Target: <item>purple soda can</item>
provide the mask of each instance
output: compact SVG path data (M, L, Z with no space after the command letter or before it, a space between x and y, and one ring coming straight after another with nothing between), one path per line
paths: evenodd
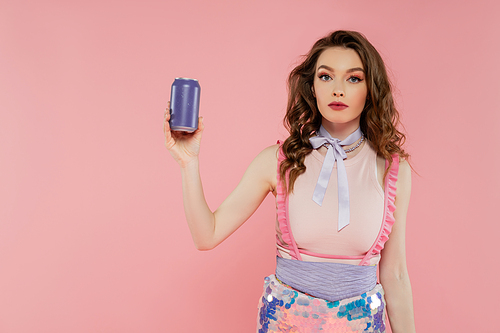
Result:
M171 110L170 125L171 130L176 131L194 132L198 127L200 95L201 90L198 81L199 80L187 78L175 78L171 88L171 102L170 106Z

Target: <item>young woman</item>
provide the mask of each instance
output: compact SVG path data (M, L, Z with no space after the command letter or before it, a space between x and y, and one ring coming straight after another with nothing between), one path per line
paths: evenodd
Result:
M237 187L213 213L206 204L200 179L198 157L204 125L200 117L198 130L189 135L169 131L169 111L165 115L165 145L181 167L185 213L196 247L201 250L212 249L229 236L251 216L270 191L277 197L277 273L265 278L264 291L259 303L258 332L385 332L385 315L387 311L393 333L415 332L411 288L406 266L405 243L405 221L410 196L411 170L407 161L408 155L402 148L405 137L397 128L399 117L392 98L390 84L383 61L374 47L360 33L349 31L336 31L316 42L303 61L289 75L289 96L285 124L290 134L286 140L263 150L251 163ZM376 280L378 267L380 283Z

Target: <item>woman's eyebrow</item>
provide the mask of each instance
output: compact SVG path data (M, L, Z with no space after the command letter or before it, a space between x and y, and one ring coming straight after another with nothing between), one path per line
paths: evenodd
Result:
M351 73L353 72L360 71L364 73L364 69L359 67L354 67L356 68L352 68L348 70L347 69L347 73Z
M351 68L346 71L348 73L357 72L355 71L360 71L364 73L364 69L359 67L353 67L355 68ZM317 70L319 70L323 68L329 71L334 72L334 69L326 65L320 65Z
M320 69L324 68L329 71L333 71L332 72L334 71L333 68L330 67L326 65L320 65L317 70L321 70Z

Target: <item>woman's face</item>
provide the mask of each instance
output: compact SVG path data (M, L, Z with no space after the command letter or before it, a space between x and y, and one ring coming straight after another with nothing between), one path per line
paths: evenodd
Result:
M367 87L365 79L365 70L361 60L357 52L352 49L340 47L331 47L322 52L317 61L316 66L316 72L313 86L318 108L323 117L323 126L331 128L341 124L343 128L348 127L354 131L359 125L360 116L363 110L367 97Z

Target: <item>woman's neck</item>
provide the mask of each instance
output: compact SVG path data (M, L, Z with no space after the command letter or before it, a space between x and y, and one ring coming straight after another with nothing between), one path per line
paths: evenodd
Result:
M340 140L344 140L346 138L355 131L359 126L359 118L352 121L345 123L333 123L323 119L322 125L329 133L332 137Z

